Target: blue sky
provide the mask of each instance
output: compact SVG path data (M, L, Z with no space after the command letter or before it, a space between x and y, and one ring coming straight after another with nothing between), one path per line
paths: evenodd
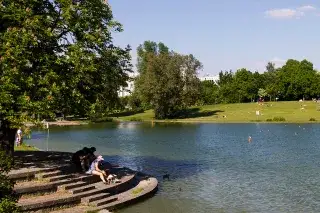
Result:
M290 58L301 60L305 58L313 62L316 68L320 67L320 0L310 0L196 0L109 0L116 20L123 24L124 32L114 34L114 42L123 47L129 43L133 49L132 53L134 64L136 63L136 50L137 46L147 40L164 42L169 48L177 52L185 54L192 53L203 63L204 67L199 76L207 74L213 75L218 74L220 70L234 70L245 67L253 71L257 70L264 71L267 62L272 61L279 66L286 60Z

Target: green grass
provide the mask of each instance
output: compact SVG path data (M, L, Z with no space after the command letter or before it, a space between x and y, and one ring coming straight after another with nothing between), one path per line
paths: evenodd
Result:
M320 121L320 111L317 111L317 103L310 101L301 102L295 101L289 102L267 102L262 105L255 103L226 104L210 105L195 107L193 109L199 108L200 109L189 118L180 119L164 120L164 122L168 122L172 121L177 122L205 122L228 123L238 123L261 122L274 122L297 123L314 123ZM152 110L149 110L144 112L133 115L120 117L117 119L122 120L131 121L133 120L150 121L154 120L154 114ZM260 111L260 115L256 116L256 111Z
M25 144L23 144L19 146L15 146L14 149L16 151L37 151L40 149L36 149L38 148Z

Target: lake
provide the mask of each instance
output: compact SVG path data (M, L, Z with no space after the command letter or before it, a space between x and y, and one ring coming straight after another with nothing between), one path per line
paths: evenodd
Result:
M160 181L159 190L156 196L143 202L119 211L121 213L171 213L245 212L320 212L320 124L170 124L160 123L156 124L146 123L124 122L116 123L97 124L72 127L50 127L49 131L34 131L31 140L25 141L43 150L68 151L73 152L85 146L95 146L98 154L104 155L106 159L112 162L154 175ZM164 174L170 174L170 180L161 180ZM247 142L250 135L252 139L251 143Z

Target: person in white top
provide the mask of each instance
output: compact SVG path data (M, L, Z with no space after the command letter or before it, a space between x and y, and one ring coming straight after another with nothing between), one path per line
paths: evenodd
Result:
M16 144L17 146L21 145L22 133L22 131L20 127L19 128L17 131L16 136Z

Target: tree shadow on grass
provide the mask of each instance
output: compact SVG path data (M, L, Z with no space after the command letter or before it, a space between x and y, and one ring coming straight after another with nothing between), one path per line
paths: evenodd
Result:
M208 110L200 111L200 108L189 108L191 109L186 109L178 112L176 118L183 119L188 118L192 118L207 117L215 115L220 112L225 112L221 110Z
M141 109L142 110L134 110L126 111L115 113L110 114L107 116L112 117L122 117L129 116L137 114L142 113L145 111Z

